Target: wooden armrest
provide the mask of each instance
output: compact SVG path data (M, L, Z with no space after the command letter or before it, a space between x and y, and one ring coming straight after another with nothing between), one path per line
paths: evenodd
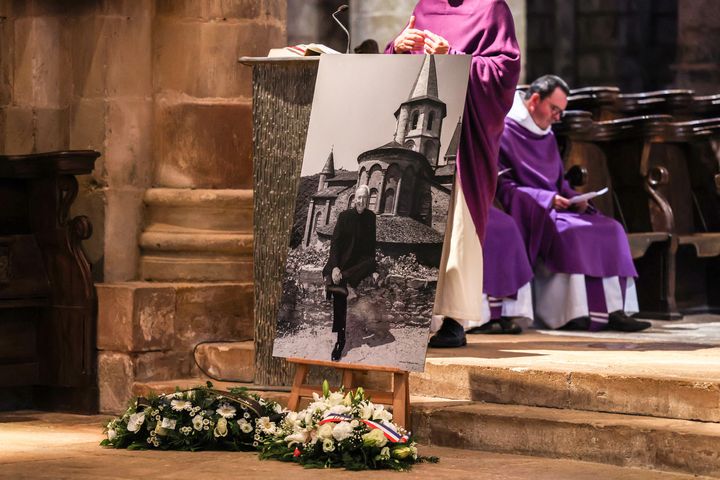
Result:
M654 189L656 189L663 185L668 184L669 180L669 173L667 169L663 166L655 166L650 169L647 176L647 181L650 186Z
M575 187L581 187L587 184L588 176L588 171L586 167L579 165L573 165L565 174L565 179L569 182L570 186Z

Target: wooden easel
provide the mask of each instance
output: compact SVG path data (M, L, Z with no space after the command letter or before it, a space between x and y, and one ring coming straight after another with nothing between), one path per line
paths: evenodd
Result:
M297 411L301 397L312 397L313 392L322 394L322 386L309 385L305 383L310 364L314 365L334 368L342 372L341 384L347 391L353 388L352 371L381 371L393 374L392 391L365 390L366 397L370 397L373 403L388 405L393 405L393 420L395 424L406 428L409 424L409 372L395 368L370 366L355 364L350 364L294 358L287 358L288 362L296 365L296 371L288 404L290 410Z

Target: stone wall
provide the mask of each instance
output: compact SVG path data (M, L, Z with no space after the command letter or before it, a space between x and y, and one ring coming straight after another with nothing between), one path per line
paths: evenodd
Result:
M94 149L102 154L92 175L80 179L81 191L73 212L90 216L95 234L86 244L99 291L98 358L102 409L109 412L123 407L135 382L170 379L193 375L192 348L203 340L245 340L252 337L252 70L237 61L240 56L264 56L270 48L286 45L286 0L0 0L0 153L13 154L65 149Z
M149 1L129 2L59 2L34 0L23 2L0 1L0 111L0 151L8 155L65 149L95 149L102 154L92 175L80 178L81 192L73 209L91 217L95 233L84 245L93 265L95 279L129 279L136 275L142 192L150 184L152 114L150 53L153 6Z

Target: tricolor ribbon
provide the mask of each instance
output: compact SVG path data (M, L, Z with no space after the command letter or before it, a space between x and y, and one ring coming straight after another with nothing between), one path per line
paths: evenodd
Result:
M383 432L383 433L388 440L394 443L406 443L409 439L409 435L402 435L386 424L369 420L361 420L359 420L367 425L371 429L377 429ZM332 413L327 413L319 423L321 425L328 423L338 423L344 421L350 422L353 418L353 417L349 415Z

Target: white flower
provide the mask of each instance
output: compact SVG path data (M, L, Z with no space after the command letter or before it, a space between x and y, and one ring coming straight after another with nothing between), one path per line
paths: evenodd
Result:
M223 417L227 419L229 418L233 418L234 417L236 413L236 408L228 404L225 403L220 405L216 412Z
M227 419L223 417L220 417L217 422L217 424L213 432L215 437L223 437L227 436L228 431L227 426Z
M343 404L339 404L334 406L329 409L329 413L338 414L345 414L350 412L351 408Z
M323 451L326 452L331 452L335 450L335 446L333 440L331 439L324 439L323 442Z
M392 419L392 415L389 411L385 410L383 406L379 405L374 411L372 416L373 420L380 421L385 421L390 422Z
M308 431L300 431L287 436L283 439L288 443L288 447L290 447L297 443L303 443L307 442L308 438Z
M353 419L350 423L350 424L353 428L353 429L358 427L360 423L357 419Z
M340 442L351 436L353 432L353 428L349 422L343 422L338 423L334 428L332 432L333 438L339 442Z
M276 427L275 423L270 421L269 417L262 417L257 420L257 425L263 433L272 434L276 433Z
M243 415L243 416L245 419L249 419L250 418L250 414L248 412L244 412Z
M133 432L137 432L142 424L144 423L145 417L145 412L137 412L129 416L127 430Z
M202 430L203 426L203 420L202 416L198 415L197 415L192 419L193 427L198 431Z
M107 437L110 442L111 442L117 437L117 433L116 430L112 429L108 429L107 433Z
M382 431L378 429L374 429L367 433L362 436L363 445L373 447L384 447L387 443L387 439Z
M388 446L386 446L382 448L380 452L379 457L382 460L386 460L390 458L390 450Z
M344 395L340 392L334 392L329 394L328 401L330 407L334 406L342 403L344 399Z
M249 433L253 431L253 428L251 424L244 419L241 419L237 421L237 422L240 429L243 433Z
M332 438L332 434L333 426L331 423L327 423L322 425L317 429L317 435L320 439L324 440L327 439Z
M297 412L289 412L285 417L283 421L284 424L288 427L294 429L298 427L299 427L299 416Z
M273 408L275 412L279 414L283 412L283 407L279 404L276 403Z
M179 412L188 409L192 408L192 403L186 400L174 399L171 402L171 406L173 410Z
M371 418L373 413L373 405L369 403L365 403L361 405L360 410L360 416L361 418L366 420Z

